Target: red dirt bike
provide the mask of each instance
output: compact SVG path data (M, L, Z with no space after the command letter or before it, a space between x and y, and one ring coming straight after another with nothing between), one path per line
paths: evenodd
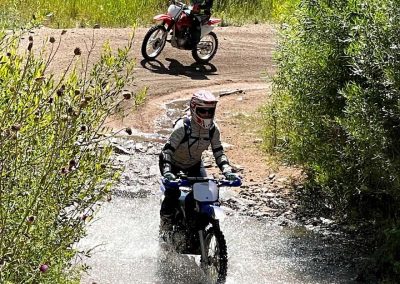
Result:
M207 63L215 56L218 46L218 40L216 34L212 31L215 25L222 21L219 19L211 19L202 20L200 16L196 16L201 24L200 41L193 47L193 37L191 33L193 24L192 13L193 7L178 1L170 1L173 3L169 6L167 14L161 14L154 17L154 20L159 23L149 29L144 38L141 49L143 57L148 60L154 60L162 51L165 46L166 42L170 42L172 46L179 49L190 50L195 61L199 63Z

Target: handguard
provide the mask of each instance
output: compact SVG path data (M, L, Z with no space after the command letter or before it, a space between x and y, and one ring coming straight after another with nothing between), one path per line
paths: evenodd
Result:
M218 186L218 187L223 186L225 186L238 187L242 185L242 181L240 177L238 177L234 180L218 179L203 177L188 177L184 179L169 180L165 178L160 179L165 186L170 187L178 188L181 186L188 187L198 182L214 181Z

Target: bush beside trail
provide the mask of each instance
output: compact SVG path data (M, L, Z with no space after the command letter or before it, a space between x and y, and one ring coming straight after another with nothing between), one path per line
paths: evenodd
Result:
M126 47L115 52L105 45L100 59L90 67L85 64L88 58L82 58L80 49L71 50L70 64L64 72L56 76L47 72L47 68L54 57L66 31L60 31L61 35L49 38L42 48L37 48L35 38L27 32L18 32L2 33L0 39L0 205L0 283L70 283L78 280L80 268L72 264L72 258L78 254L73 245L85 234L85 223L92 217L97 205L109 196L111 187L120 172L112 167L111 150L104 141L104 119L114 112L119 102L130 97L126 94L121 95L124 86L132 80L134 61L129 55L133 37ZM20 46L21 38L30 36L25 46Z
M289 24L283 26L281 42L277 52L278 72L274 80L274 92L271 104L265 108L267 150L281 152L291 162L303 165L309 176L308 190L317 193L320 198L316 200L330 214L335 214L341 219L356 222L362 220L370 221L381 234L379 254L380 262L377 274L398 279L400 275L400 252L399 202L400 154L398 147L400 140L400 41L398 34L400 27L400 3L396 1L357 0L348 1L304 0Z

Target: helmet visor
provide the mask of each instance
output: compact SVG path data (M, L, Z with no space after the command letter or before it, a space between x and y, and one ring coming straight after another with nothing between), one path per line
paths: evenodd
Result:
M200 116L202 118L213 118L215 113L215 108L198 107L196 109L196 114Z

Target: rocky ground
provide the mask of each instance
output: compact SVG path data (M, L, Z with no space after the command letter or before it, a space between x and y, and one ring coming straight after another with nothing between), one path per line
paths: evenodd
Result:
M325 263L329 262L347 270L361 270L366 260L364 243L362 237L347 233L342 226L331 219L316 215L313 215L298 209L298 202L293 193L294 187L301 190L302 184L293 184L291 180L272 172L263 182L246 182L239 189L230 188L221 193L221 203L227 214L243 215L262 220L283 228L298 229L315 233L319 240L324 245L319 245L313 248L315 256L311 261ZM127 137L112 138L110 141L114 148L115 166L124 169L120 182L114 191L113 195L119 197L144 199L152 195L159 195L159 181L158 156L162 143L154 141L137 141ZM211 172L215 170L215 166L211 158L211 153L207 153L205 157L206 165ZM364 279L367 274L365 271L345 283L353 283L357 278ZM372 279L366 283L375 283ZM239 172L243 172L237 164Z

